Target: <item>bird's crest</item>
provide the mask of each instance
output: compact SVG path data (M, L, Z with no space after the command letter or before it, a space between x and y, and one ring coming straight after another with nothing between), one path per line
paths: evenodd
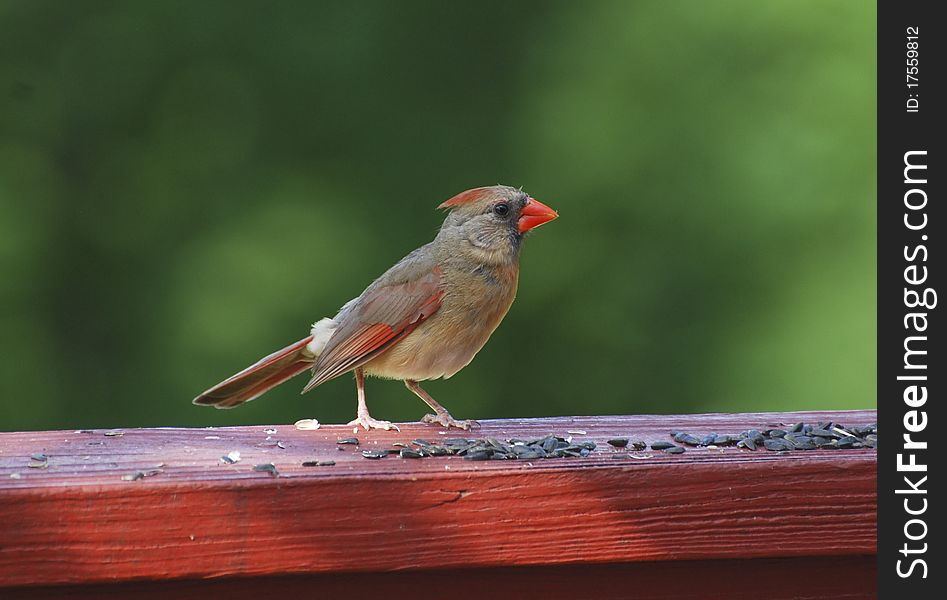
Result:
M466 204L477 202L487 195L492 188L488 187L480 187L464 191L445 201L437 207L443 209L452 208Z

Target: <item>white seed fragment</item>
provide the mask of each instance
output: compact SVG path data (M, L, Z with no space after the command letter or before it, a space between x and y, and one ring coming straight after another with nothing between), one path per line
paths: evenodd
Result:
M221 462L228 464L233 464L241 460L241 456L240 452L235 450L220 458Z
M294 427L298 430L315 430L319 429L321 425L318 420L314 419L302 419L295 422Z

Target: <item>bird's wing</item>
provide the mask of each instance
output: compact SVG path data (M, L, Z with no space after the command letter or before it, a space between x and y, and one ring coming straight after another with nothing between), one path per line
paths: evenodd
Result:
M367 289L350 308L340 313L340 323L313 368L313 377L303 390L305 392L327 381L364 364L410 333L413 329L439 309L443 295L441 272L437 266L421 271L420 275L406 279L398 273L393 269Z

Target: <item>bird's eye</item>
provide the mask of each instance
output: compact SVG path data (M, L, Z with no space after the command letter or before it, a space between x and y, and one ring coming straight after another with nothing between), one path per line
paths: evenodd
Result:
M510 208L507 203L498 203L493 207L493 211L497 216L504 217L508 215Z

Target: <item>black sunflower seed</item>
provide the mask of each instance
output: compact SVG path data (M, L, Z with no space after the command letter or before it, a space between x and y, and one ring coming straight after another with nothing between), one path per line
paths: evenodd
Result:
M668 454L680 454L685 452L685 448L680 446L672 446L672 447L665 449L664 452Z
M737 442L736 446L756 451L757 447L756 443L754 442L752 438L744 438Z
M376 450L363 450L361 453L364 458L371 459L380 459L388 456L388 452L383 450L382 451Z
M763 444L765 448L771 451L789 451L793 449L793 443L783 438L777 438L771 439L764 440Z
M607 440L607 443L612 446L619 448L623 448L627 446L629 442L629 438L615 438Z
M275 477L279 475L277 468L271 463L266 463L264 464L259 464L254 466L253 469L255 471L262 472L266 472Z
M661 450L673 447L676 445L670 442L662 441L655 441L650 444L651 448L655 450Z
M841 438L837 442L839 448L844 449L848 449L853 448L855 443L859 440L852 436L846 436Z
M464 457L465 460L478 461L490 460L493 453L485 450L478 450L480 451L470 452L466 453Z
M337 440L336 444L341 445L359 445L359 440L355 437L350 437L346 438L342 438Z

